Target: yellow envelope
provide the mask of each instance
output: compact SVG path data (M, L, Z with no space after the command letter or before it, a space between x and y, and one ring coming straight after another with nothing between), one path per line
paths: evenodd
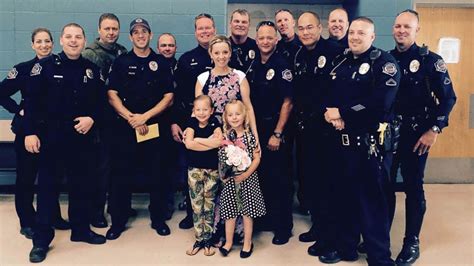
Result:
M136 129L136 135L137 143L152 139L157 138L160 136L159 132L159 128L158 123L154 123L156 124L148 125L148 133L144 135L140 135L138 131Z

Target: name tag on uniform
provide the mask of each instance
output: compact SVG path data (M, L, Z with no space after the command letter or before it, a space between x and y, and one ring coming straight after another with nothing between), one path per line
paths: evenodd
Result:
M199 63L195 62L193 62L189 64L191 65L194 66L192 65L197 65Z
M54 75L53 78L61 78L62 80L63 76L61 75Z

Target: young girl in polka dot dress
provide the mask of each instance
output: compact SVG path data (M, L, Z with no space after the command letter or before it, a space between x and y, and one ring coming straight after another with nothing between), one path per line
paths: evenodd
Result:
M244 240L243 247L240 253L241 258L246 258L250 256L253 250L252 236L253 226L253 219L267 214L262 193L259 184L258 176L256 170L260 162L260 154L257 150L257 142L255 137L249 129L249 121L247 112L244 104L238 100L233 100L227 104L223 115L224 129L224 135L227 136L230 130L235 130L237 136L237 140L243 143L252 161L249 167L242 173L236 176L220 176L224 183L224 187L221 193L220 200L220 217L225 220L226 243L219 249L223 256L226 256L232 249L236 218L241 215L244 223ZM221 147L219 151L219 159L221 163L225 163L226 157L224 147Z

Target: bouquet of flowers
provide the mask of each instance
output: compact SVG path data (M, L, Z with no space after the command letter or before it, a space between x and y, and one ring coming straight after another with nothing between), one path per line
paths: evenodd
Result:
M237 176L247 170L251 163L251 159L248 153L247 153L245 144L241 141L237 139L235 130L231 130L228 134L227 139L223 141L223 145L219 151L219 174L221 179L225 179Z

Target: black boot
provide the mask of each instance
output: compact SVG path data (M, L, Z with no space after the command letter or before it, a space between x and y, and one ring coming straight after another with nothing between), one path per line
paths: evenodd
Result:
M397 257L396 262L398 266L407 266L412 264L418 259L420 255L419 248L419 238L415 236L411 236L413 237L405 237L403 247L400 253Z

